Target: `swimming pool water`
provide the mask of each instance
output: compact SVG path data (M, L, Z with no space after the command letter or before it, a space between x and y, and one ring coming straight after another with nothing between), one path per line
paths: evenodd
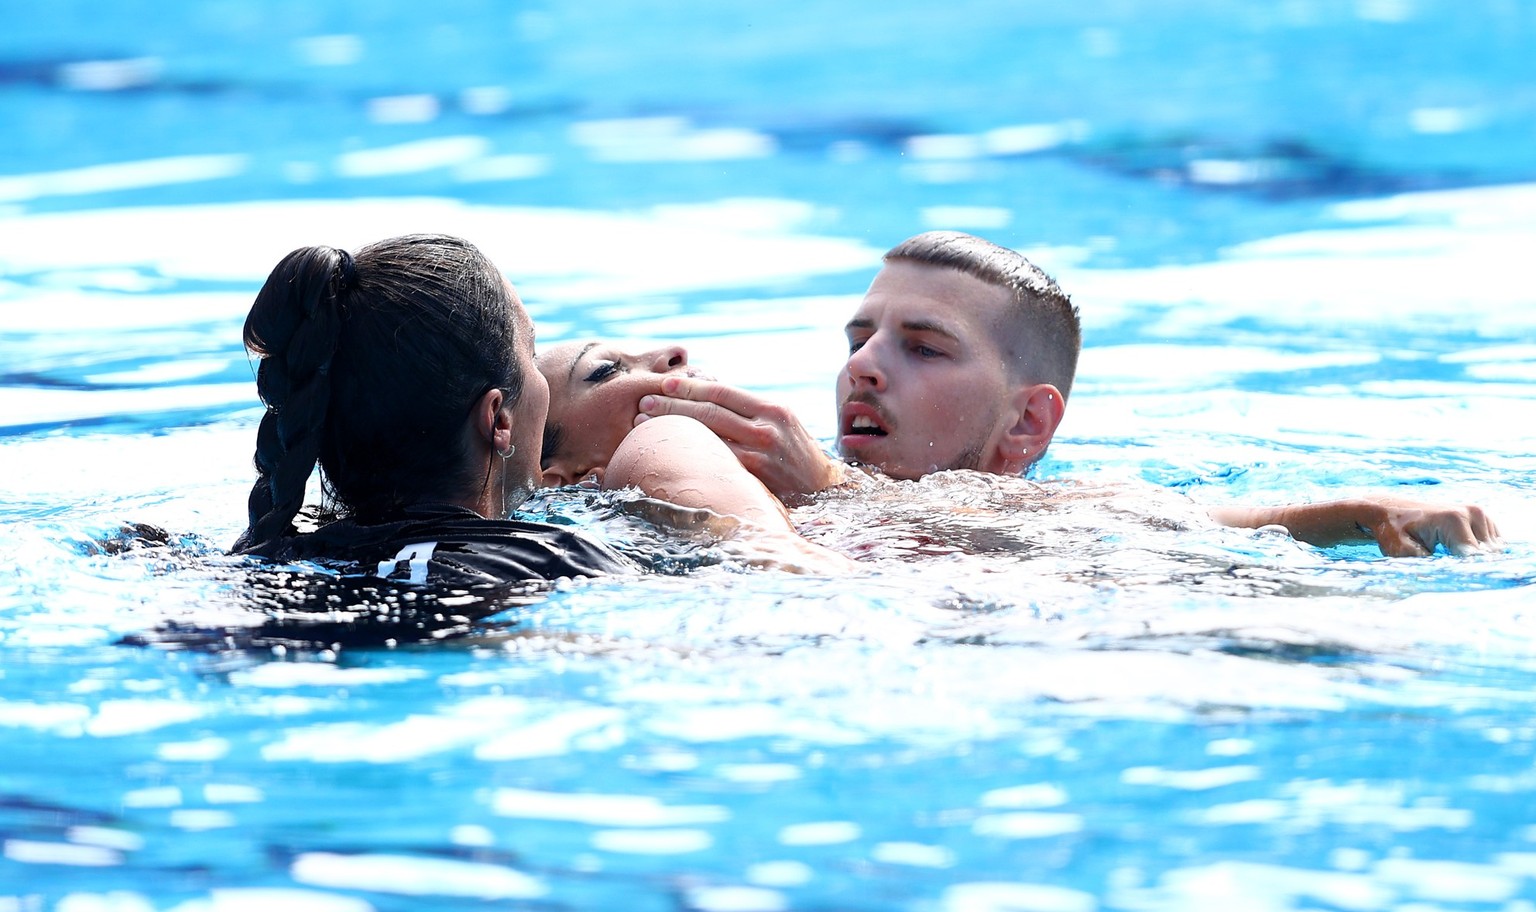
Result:
M1536 300L1522 268L1536 239L1536 15L1524 5L1391 0L1270 4L731 4L225 3L52 3L8 16L0 48L0 731L0 910L811 909L926 910L1529 909L1536 905L1536 679L1530 609L1536 565ZM971 230L1030 253L1082 307L1087 345L1067 417L1038 478L1137 485L1150 513L1192 511L1191 503L1319 499L1370 490L1486 504L1506 532L1506 549L1483 557L1386 560L1363 548L1312 549L1264 533L1167 529L1087 503L1039 515L1008 510L1009 488L949 479L913 486L907 506L842 504L800 511L808 530L870 558L873 572L849 582L711 564L683 574L568 586L444 641L251 647L256 611L221 552L242 528L257 404L238 330L257 286L288 249L435 229L469 236L514 279L546 342L592 335L682 339L697 364L796 407L816 434L830 434L842 326L889 244L933 226ZM613 536L653 535L596 500L532 504ZM108 554L123 522L161 525L172 542Z

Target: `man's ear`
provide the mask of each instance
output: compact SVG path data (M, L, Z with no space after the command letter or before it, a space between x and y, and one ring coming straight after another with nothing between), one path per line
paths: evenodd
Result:
M999 454L1005 462L1003 474L1018 474L1025 470L1043 455L1064 415L1065 399L1056 387L1050 384L1023 385L1015 389L1012 404L1012 421L999 443Z

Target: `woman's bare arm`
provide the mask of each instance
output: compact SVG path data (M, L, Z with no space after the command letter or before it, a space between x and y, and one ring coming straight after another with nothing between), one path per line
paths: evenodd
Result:
M607 488L636 487L652 498L683 506L703 509L740 520L743 525L723 531L728 538L749 546L749 550L784 568L816 572L846 572L858 566L848 558L806 540L794 530L784 505L756 478L744 468L730 449L708 428L690 417L662 416L641 423L622 441L609 463L603 482Z

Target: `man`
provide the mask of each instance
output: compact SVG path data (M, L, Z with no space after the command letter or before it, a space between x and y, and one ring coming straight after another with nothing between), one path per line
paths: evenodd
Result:
M1064 414L1081 344L1078 312L1056 283L1019 253L958 232L928 232L893 247L846 329L850 354L837 380L838 450L844 458L901 479L915 479L942 469L972 469L1006 475L1022 474L1044 454ZM809 494L844 482L848 468L830 458L792 413L744 391L703 379L674 377L662 381L662 394L641 398L639 420L671 413L696 418L723 439L744 465L781 499ZM1438 543L1457 553L1479 550L1497 539L1497 529L1478 506L1441 507L1392 498L1375 497L1281 507L1217 507L1210 514L1220 524L1251 528L1280 524L1298 539L1322 545L1374 537L1384 554L1402 556L1432 553Z

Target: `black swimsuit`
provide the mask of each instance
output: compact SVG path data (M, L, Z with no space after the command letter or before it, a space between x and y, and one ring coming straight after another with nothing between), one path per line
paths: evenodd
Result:
M429 641L474 633L485 619L502 614L501 627L522 624L523 613L506 611L546 600L559 579L637 574L640 567L617 552L570 529L542 523L486 519L460 506L434 504L411 507L374 522L345 518L241 553L267 560L242 569L237 598L266 615L260 626L213 631L225 642L247 645L295 642L364 645ZM159 631L152 639L200 644L209 639L210 630Z
M308 561L347 576L371 577L397 583L459 587L499 585L526 581L636 573L637 566L616 552L569 529L539 523L486 519L463 507L435 504L409 507L385 519L365 523L351 518L337 521L247 552L278 561Z

